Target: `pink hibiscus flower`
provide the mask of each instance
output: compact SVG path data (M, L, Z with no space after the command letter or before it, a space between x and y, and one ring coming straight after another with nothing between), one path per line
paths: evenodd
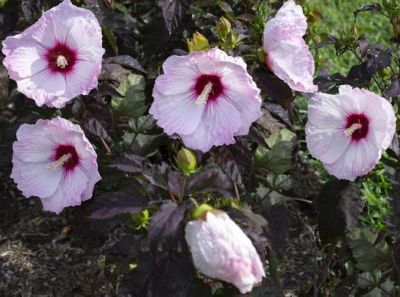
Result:
M33 25L20 34L9 37L4 41L2 51L5 56L3 63L8 70L10 77L16 81L19 91L36 102L38 106L46 105L50 107L62 108L68 101L81 94L87 95L92 89L97 87L97 80L101 70L102 58L104 51L102 47L102 35L100 26L93 13L88 10L74 6L69 0L65 0L60 4L44 13L40 19Z
M186 240L190 248L195 267L202 273L208 277L218 279L232 284L238 288L242 294L244 294L251 291L254 285L261 283L263 277L265 277L265 272L259 256L251 241L240 228L226 213L219 211L207 211L204 220L197 220L188 222L185 229L185 234Z
M154 101L151 107L150 112L168 135L176 134L180 136L187 147L205 152L214 146L235 143L234 136L248 134L251 124L261 116L261 104L260 91L246 70L247 66L242 58L229 57L224 51L215 48L205 52L193 52L185 56L171 56L163 64L164 74L159 76L156 81L153 92Z
M66 207L80 205L82 201L90 199L94 190L94 186L101 178L98 171L97 156L91 144L87 139L79 125L74 124L67 120L58 117L51 120L38 120L35 125L24 124L17 130L17 140L13 145L13 167L11 176L16 183L18 188L26 197L37 196L41 199L44 209L58 214Z
M309 102L308 109L308 122L306 126L306 138L308 149L313 156L323 162L324 166L329 173L341 179L353 180L360 176L364 175L374 168L381 156L383 150L387 149L391 143L395 132L396 119L392 105L385 99L365 89L352 88L351 86L344 85L339 88L339 95L332 95L321 93L316 93Z
M307 21L300 5L296 5L293 0L289 0L280 8L275 17L267 22L263 34L263 47L266 54L266 63L269 69L278 77L288 84L290 88L299 92L312 93L318 90L317 86L313 84L313 77L315 68L313 58L309 50L308 46L302 38L306 33L307 27Z

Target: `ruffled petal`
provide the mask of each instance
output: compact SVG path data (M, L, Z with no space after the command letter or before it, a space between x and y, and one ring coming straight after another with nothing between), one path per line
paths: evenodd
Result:
M18 91L19 91L28 97L34 99L37 105L41 106L53 100L65 93L66 87L65 79L63 74L59 73L54 73L47 69L29 77L21 80L17 80ZM51 103L48 104L51 106Z
M285 82L294 90L307 93L312 93L318 90L317 86L313 84L314 67L314 60L307 45L301 37L292 37L290 38L284 38L274 43L273 48L266 52L267 54L267 63L274 74Z
M48 64L44 56L45 54L45 49L35 42L31 41L26 41L18 47L14 49L7 55L3 61L3 63L9 72L11 78L15 80L24 78L29 77L38 73L42 71L47 68Z
M21 161L14 153L13 158L13 167L12 171L11 176L17 184L17 188L21 191L25 197L38 196L36 197L44 198L48 197L54 194L60 182L63 170L62 169L50 170L49 169L51 162L41 162L29 163Z
M375 167L381 156L382 152L376 145L367 138L366 138L358 142L352 142L343 154L342 157L335 162L331 164L324 164L326 170L331 174L335 176L340 179L344 179L354 181L357 177L365 175Z
M257 120L262 115L261 106L262 101L260 95L260 91L250 76L245 71L231 71L220 76L222 83L225 87L223 97L237 109L241 115L241 121L242 125L235 135L247 135L251 124ZM249 86L243 89L242 85L244 83Z
M223 97L221 97L216 100L208 103L201 121L196 130L191 135L181 135L183 142L187 147L200 150L204 152L208 151L213 145L217 146L226 144L231 144L235 143L234 135L238 132L242 125L241 115L235 107Z
M158 94L156 91L153 91L154 102L149 111L157 121L158 125L163 128L166 134L171 135L175 133L186 135L192 133L199 126L204 109L204 105L197 105L195 102L196 99L192 93L181 94L172 96L166 96Z
M343 153L351 143L351 137L346 137L344 134L344 129L321 129L311 125L307 123L306 128L306 137L307 147L310 152L312 156L326 163L332 163L336 161L341 157Z
M75 167L72 171L64 171L59 185L56 192L51 196L47 198L41 200L44 210L55 212L57 215L66 207L80 205L82 200L81 198L82 194L87 188L88 178L84 173L79 167Z

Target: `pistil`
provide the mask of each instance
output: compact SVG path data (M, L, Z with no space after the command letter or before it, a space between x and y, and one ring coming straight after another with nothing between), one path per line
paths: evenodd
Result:
M207 102L209 98L211 91L212 93L213 84L210 82L208 82L204 87L201 93L197 98L195 102L198 105L205 105Z
M346 137L352 136L353 133L358 130L362 128L362 125L359 123L353 123L351 126L344 130L344 133Z
M58 55L56 60L56 64L58 68L64 69L68 66L68 62L66 58L62 55Z
M60 158L49 165L48 168L51 171L53 171L61 167L67 162L71 159L72 155L73 154L68 153L66 154L61 156Z

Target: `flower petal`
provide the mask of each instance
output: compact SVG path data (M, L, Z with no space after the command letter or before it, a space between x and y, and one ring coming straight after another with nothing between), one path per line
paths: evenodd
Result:
M61 179L63 169L49 170L50 162L41 162L29 163L21 161L14 153L13 158L13 167L12 171L11 176L17 184L17 188L22 191L24 196L28 197L32 196L36 196L42 198L48 197L52 195L56 190L58 186Z
M72 206L80 205L82 200L81 201L81 196L87 187L88 177L84 173L79 167L75 167L72 171L64 171L59 185L56 192L51 196L47 198L41 200L44 210L55 212L58 215L65 207Z
M30 77L21 80L17 80L18 90L26 96L35 100L37 105L40 106L50 101L55 100L59 96L65 93L66 87L64 75L60 73L54 73L49 70L44 70Z
M367 138L366 138L358 142L352 142L347 148L340 159L335 162L331 164L324 164L327 171L338 178L353 181L359 176L365 175L374 168L376 164L379 160L383 150L377 149L376 145Z
M45 54L45 49L35 42L31 42L27 41L16 48L8 55L7 55L3 61L3 65L4 64L8 70L11 78L15 80L32 76L41 71L47 68L48 64L44 56Z
M221 97L216 100L208 103L201 121L196 130L191 135L181 135L183 141L187 147L200 150L204 152L208 151L213 145L217 146L227 144L232 144L236 141L233 136L239 131L242 126L241 114L234 106L223 97Z
M192 93L180 94L172 96L166 96L158 94L157 91L153 91L154 102L151 107L149 113L153 115L156 120L158 125L163 128L166 134L171 135L175 133L187 135L188 134L193 133L200 123L204 109L204 105L198 105L195 103L195 99Z
M312 93L318 90L317 86L313 84L314 67L314 61L307 45L301 37L292 37L290 38L284 38L274 43L273 48L266 52L267 54L267 63L273 73L289 85L294 90L307 93Z

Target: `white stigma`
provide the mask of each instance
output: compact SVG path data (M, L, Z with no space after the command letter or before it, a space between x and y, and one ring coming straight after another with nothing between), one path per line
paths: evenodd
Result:
M353 123L350 127L345 130L344 131L345 136L348 137L352 135L356 130L357 132L357 130L362 128L362 125L359 123Z
M49 165L48 168L51 171L53 171L59 168L64 165L67 161L69 161L72 156L70 153L68 153L64 155L60 157L60 158Z
M64 69L65 69L68 64L68 62L66 58L62 55L58 55L60 56L57 56L56 63L57 67Z
M213 84L210 82L208 82L203 89L203 90L199 96L197 98L195 102L198 105L202 105L206 104L209 98L209 96L212 90Z

